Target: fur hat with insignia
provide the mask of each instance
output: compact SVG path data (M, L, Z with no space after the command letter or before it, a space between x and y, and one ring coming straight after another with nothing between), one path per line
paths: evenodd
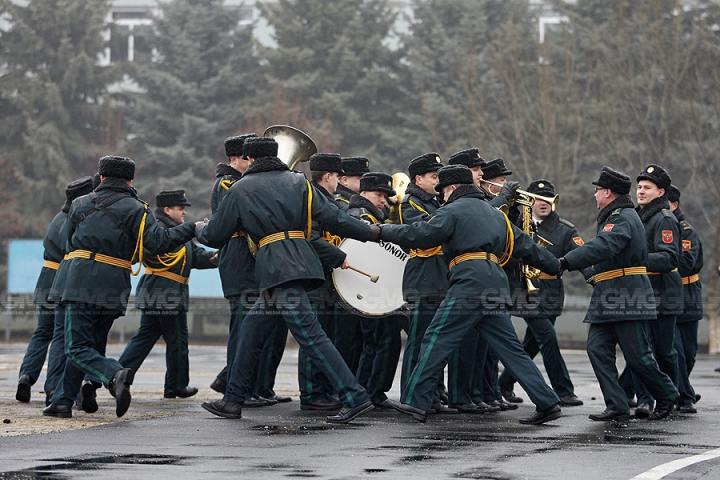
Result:
M430 152L416 157L410 161L408 168L409 176L413 183L416 175L423 175L429 172L434 172L444 167L438 154L434 152Z
M648 164L637 177L635 181L647 180L656 184L658 188L664 189L667 193L671 185L672 180L666 170L659 166L654 164Z
M127 180L132 180L134 177L135 167L135 163L132 159L124 157L108 155L99 159L98 166L98 173L103 177L110 177L119 178Z
M155 198L156 202L156 207L161 208L165 207L184 206L191 206L191 203L187 200L184 189L180 189L178 190L164 190L158 193Z
M243 157L243 147L244 143L247 138L257 137L256 133L247 134L236 136L232 136L227 138L224 143L225 152L228 157L234 156Z
M606 188L620 195L625 195L629 193L632 184L630 177L621 172L615 170L604 165L601 170L600 175L592 184L604 188Z
M369 160L364 157L342 157L342 169L345 173L343 174L346 176L361 176L369 172Z
M485 165L484 158L480 157L478 148L472 148L460 151L450 156L448 160L448 165L464 165L470 168L478 166L484 169Z
M554 197L555 193L554 185L549 181L545 179L540 179L530 183L527 188L527 192L542 196L549 197Z
M392 187L392 176L388 174L380 172L371 172L361 175L359 192L370 191L378 191L386 193L388 197L392 197L396 195L395 191Z
M336 172L344 176L341 157L339 154L331 153L316 153L311 156L309 160L309 166L311 171L328 172Z
M671 184L670 188L668 189L666 193L667 199L671 202L679 202L681 194L681 193L679 189L676 185Z
M273 138L267 137L250 137L245 140L243 146L243 158L247 159L249 158L276 157L278 152L278 143Z
M507 176L512 175L513 172L506 167L502 158L497 158L487 162L482 168L483 172L483 179L490 180L502 176Z
M86 195L92 192L94 188L93 185L93 177L87 176L70 182L66 187L65 192L66 200L62 210L66 212L69 211L70 205L72 201L81 196Z
M438 170L438 176L439 182L435 187L436 192L442 192L443 188L449 185L460 184L467 184L471 185L474 184L473 175L472 171L464 164L447 165Z

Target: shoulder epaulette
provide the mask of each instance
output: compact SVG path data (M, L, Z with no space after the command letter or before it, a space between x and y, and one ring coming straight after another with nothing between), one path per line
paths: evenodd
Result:
M568 221L562 218L560 218L559 221L567 226L572 227L570 228L575 228L575 225Z
M611 215L619 215L621 213L622 209L623 208L617 208L617 209L613 211Z
M669 209L663 209L661 210L665 218L666 217L675 217Z
M349 204L350 203L349 200L344 197L340 195L336 194L334 197L334 200L337 201L342 201Z

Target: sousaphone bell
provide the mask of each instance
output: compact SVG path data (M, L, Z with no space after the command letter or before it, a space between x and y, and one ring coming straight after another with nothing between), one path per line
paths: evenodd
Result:
M306 134L300 130L291 126L283 125L275 125L267 128L263 134L264 137L273 138L278 144L278 156L290 169L294 169L301 162L305 162L314 154L318 151L316 146L312 139Z

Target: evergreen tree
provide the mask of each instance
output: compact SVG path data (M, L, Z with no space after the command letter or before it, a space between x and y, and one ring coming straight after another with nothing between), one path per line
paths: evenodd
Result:
M63 205L65 184L81 175L92 175L96 172L98 158L103 154L113 132L109 131L107 119L112 109L106 87L118 78L117 69L98 65L98 60L105 47L102 33L110 2L106 0L32 0L23 4L0 0L0 12L7 20L7 26L1 31L0 64L0 157L6 159L28 194L23 196L18 207L26 219L26 231L28 235L42 236L51 218Z
M329 2L318 0L281 0L275 3L259 4L260 11L274 29L277 48L261 49L261 55L267 61L270 95L285 102L288 115L284 118L273 117L270 122L281 123L297 118L303 123L296 125L311 135L321 151L337 151L345 155L364 155L371 159L371 169L390 171L401 166L404 171L410 158L398 134L399 112L403 107L399 86L404 74L400 62L402 51L389 48L388 44L397 15L389 8L387 0L340 0Z
M193 206L189 213L194 217L209 216L209 201L216 162L226 160L223 145L224 138L238 133L238 126L242 123L257 82L257 63L253 56L250 29L240 25L240 9L225 7L223 0L175 0L160 5L162 13L153 19L153 28L147 40L154 54L136 59L132 66L131 76L143 91L128 96L127 121L132 138L129 150L137 164L138 180L135 184L141 196L151 203L156 193L164 189L184 188Z

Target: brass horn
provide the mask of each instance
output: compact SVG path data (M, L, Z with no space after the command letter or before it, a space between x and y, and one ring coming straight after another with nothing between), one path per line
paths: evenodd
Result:
M298 163L307 161L310 157L318 151L316 145L310 137L299 129L285 125L275 125L267 128L263 134L264 137L273 138L278 144L278 156L290 169L294 169Z
M521 203L526 203L531 207L535 200L540 200L550 204L552 212L556 211L559 201L559 194L552 197L548 197L535 194L519 189L515 191ZM483 183L501 188L504 185L484 180L480 180ZM508 202L512 205L515 200L514 198ZM497 196L498 194L491 193L491 195Z
M410 182L410 179L408 175L402 172L397 172L392 175L392 187L396 194L396 199L395 204L390 206L388 216L386 223L396 224L398 217L400 204L405 194L406 189Z

